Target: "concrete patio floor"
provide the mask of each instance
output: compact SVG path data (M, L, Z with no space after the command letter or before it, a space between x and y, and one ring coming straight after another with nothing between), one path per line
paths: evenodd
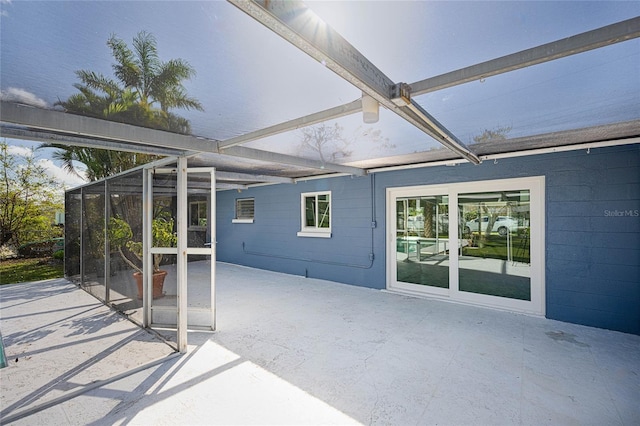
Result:
M11 424L333 424L452 425L469 424L640 425L640 336L631 335L499 311L411 297L335 283L224 264L217 265L218 332L189 332L189 353L171 357L171 348L63 279L0 287L1 329L10 366L0 371L1 423L55 398L62 399L58 404L16 420ZM119 379L64 401L62 397L94 381L119 375ZM129 375L119 374L155 359L161 363Z

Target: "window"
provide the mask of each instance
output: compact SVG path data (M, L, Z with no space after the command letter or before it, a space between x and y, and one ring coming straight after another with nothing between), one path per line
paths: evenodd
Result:
M189 203L189 230L206 230L207 224L207 201L193 201Z
M301 194L301 231L296 235L304 237L314 237L331 238L331 205L330 200L331 196L331 192L317 192L315 193L305 193Z
M253 198L246 198L244 199L236 199L235 212L235 218L231 221L234 223L254 223L254 208L255 202Z

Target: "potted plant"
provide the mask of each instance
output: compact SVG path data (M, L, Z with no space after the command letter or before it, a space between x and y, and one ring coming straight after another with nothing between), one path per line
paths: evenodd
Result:
M138 298L141 299L143 294L143 282L142 259L143 251L142 242L138 241L133 241L133 233L130 226L126 221L119 217L112 217L109 221L109 235L111 247L117 249L124 262L137 271L133 275L136 280L138 288ZM152 222L152 231L153 247L174 247L177 241L177 237L174 231L174 220L167 211L157 215ZM153 299L164 297L163 286L167 271L161 270L160 266L164 257L164 254L153 254ZM131 260L125 253L124 248L135 257L137 263Z

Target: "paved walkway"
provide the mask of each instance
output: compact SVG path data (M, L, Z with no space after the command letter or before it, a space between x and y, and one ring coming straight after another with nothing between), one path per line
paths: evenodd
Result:
M530 425L551 424L640 425L640 337L533 317L418 298L224 264L218 264L218 331L214 333L189 333L190 353L171 359L21 419L13 424L388 424L397 425L523 424ZM110 331L94 318L78 315L98 310L92 297L61 280L49 282L0 287L1 326L10 366L1 370L2 410L0 422L32 403L32 407L53 396L53 391L66 392L92 380L84 374L92 359L107 359L118 351L130 355L117 358L124 369L144 363L132 360L135 350L117 342L140 342L149 360L165 357L171 350L144 331ZM48 360L48 353L71 347L70 339L78 338L94 345L79 365L63 367L46 380L20 371L27 366L41 373L55 367L64 354ZM47 338L59 339L35 350L24 347ZM129 323L109 311L110 325Z

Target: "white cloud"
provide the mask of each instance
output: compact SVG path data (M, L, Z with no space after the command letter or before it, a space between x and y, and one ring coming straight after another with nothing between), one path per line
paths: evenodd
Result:
M6 148L9 154L21 157L27 157L32 154L32 149L29 148L24 146L10 145Z
M39 166L43 167L47 175L55 179L60 185L55 189L61 192L75 187L87 183L87 179L84 179L86 168L83 164L79 163L74 164L81 176L76 175L68 172L54 161L51 156L53 149L48 148L40 150L34 150L41 144L38 142L10 139L6 139L8 153L20 158L25 158L34 155L36 158L36 162ZM23 164L18 164L18 167L23 167Z
M13 2L10 0L0 0L0 5L9 5ZM2 17L9 16L9 15L8 11L4 10L0 10L0 16L4 16Z
M0 99L4 101L16 102L41 108L47 108L50 106L47 102L33 94L23 89L10 87L6 90L0 91Z
M46 173L50 176L54 178L62 184L61 190L68 189L81 185L85 184L87 181L80 177L74 174L70 173L64 169L55 164L52 160L48 159L38 159L38 164L45 169Z

